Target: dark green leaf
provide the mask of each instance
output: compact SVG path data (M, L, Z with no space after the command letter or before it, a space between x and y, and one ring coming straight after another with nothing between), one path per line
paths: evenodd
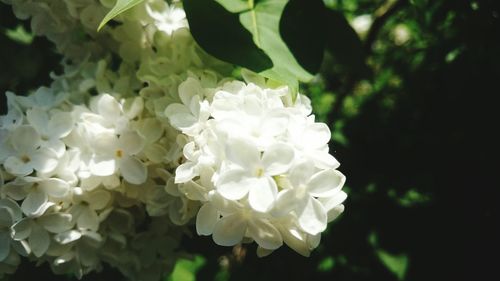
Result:
M308 82L314 77L301 67L281 37L279 31L279 26L281 15L288 0L261 0L256 3L249 1L252 4L251 9L240 14L240 21L253 35L255 43L267 53L273 62L274 67L261 73L264 76L276 81L289 85L293 93L296 94L298 87L298 81Z
M322 62L326 42L325 29L324 30L326 9L322 0L290 0L286 5L280 20L280 34L294 56L303 68L312 73L318 72Z
M245 0L214 0L220 4L229 11L233 13L238 13L249 9L252 7L249 5L249 1Z
M396 275L399 280L404 280L408 266L408 256L403 254L401 255L394 255L387 252L383 250L377 250L376 253L379 258L389 271Z
M326 41L327 49L333 57L336 63L341 65L343 69L359 76L366 76L369 71L365 61L365 54L361 40L357 34L340 12L332 10L326 10L326 25L325 29L328 35Z
M144 1L145 0L117 0L117 1L115 5L106 15L99 25L98 30L98 31L108 22L120 14L126 11Z
M228 11L218 3L214 1L198 0L185 0L183 2L192 35L198 44L208 53L224 61L250 69L254 71L259 72L271 68L273 64L270 58L253 42L251 34L240 24L237 14L233 14Z
M176 264L172 273L167 280L170 281L196 281L196 275L197 271L201 269L205 264L205 259L201 256L196 256L193 260L183 259L179 259Z

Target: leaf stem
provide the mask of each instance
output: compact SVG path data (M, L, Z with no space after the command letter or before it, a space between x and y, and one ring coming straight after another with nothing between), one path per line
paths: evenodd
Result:
M257 21L255 9L255 5L254 0L248 0L247 2L250 10L252 21L252 26L254 30L254 34L255 42L257 46L261 47L260 41L260 37L257 25Z

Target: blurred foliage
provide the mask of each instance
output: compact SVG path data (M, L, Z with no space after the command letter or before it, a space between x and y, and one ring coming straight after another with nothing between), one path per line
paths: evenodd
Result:
M346 211L324 234L320 247L307 259L285 247L265 258L256 258L254 245L234 249L215 246L210 237L186 238L183 247L187 250L204 256L179 262L169 280L271 280L461 280L488 280L495 269L498 246L497 173L498 162L495 147L500 143L495 130L499 119L497 105L493 100L499 93L498 81L500 77L500 1L430 0L325 0L325 6L343 14L361 35L368 73L356 71L348 65L338 62L345 58L325 53L320 73L313 82L302 87L302 91L310 96L317 118L332 125L331 151L342 164L341 169L348 177ZM0 3L0 92L10 90L21 93L50 81L48 74L57 70L59 59L48 41L36 37L29 44L29 26L13 18L10 8ZM41 280L56 280L41 268L32 271L29 265L24 265L10 280L32 280L35 275ZM102 274L86 276L83 280L122 280L110 268ZM325 35L330 37L329 29L325 28Z

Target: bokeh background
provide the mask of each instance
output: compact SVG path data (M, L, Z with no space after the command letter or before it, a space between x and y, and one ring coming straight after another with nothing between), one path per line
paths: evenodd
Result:
M317 118L332 127L331 151L342 164L340 170L347 175L346 190L348 194L345 213L328 227L317 250L307 259L284 247L266 258L256 258L254 245L230 248L216 246L209 237L186 238L182 245L194 256L178 263L169 280L179 281L204 280L497 280L499 227L497 188L500 164L497 155L500 104L495 101L500 92L500 1L430 0L324 0L327 6L344 14L362 40L362 64L348 64L360 50L343 50L343 57L326 54L321 72L311 84L303 85L302 91L311 97ZM0 4L0 86L2 113L5 109L5 90L23 94L36 87L50 84L50 73L60 71L60 58L54 51L54 46L45 39L32 36L28 22L16 20L7 4ZM52 276L47 267L26 263L21 266L16 274L4 280L75 280L68 276ZM104 272L83 277L88 281L124 279L115 271L108 267ZM325 25L324 36L334 36L334 40L349 40Z

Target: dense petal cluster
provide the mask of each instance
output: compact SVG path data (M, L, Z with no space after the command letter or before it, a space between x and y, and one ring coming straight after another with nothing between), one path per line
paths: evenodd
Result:
M316 122L308 98L300 94L295 100L287 87L269 87L263 77L243 71L245 82L231 78L232 66L209 56L196 45L188 29L184 11L179 3L168 4L161 0L147 0L115 19L116 24L105 27L101 33L96 32L99 21L115 2L111 0L1 0L11 5L18 18L30 19L33 31L52 40L64 57L62 74L52 74L52 85L38 88L25 96L7 92L8 112L0 118L0 275L15 272L22 256L38 263L47 262L55 274L73 274L79 277L102 268L104 263L116 268L131 280L158 280L170 272L178 257L186 255L178 244L193 223L199 235L211 235L216 244L226 246L255 241L259 245L257 255L265 256L285 244L306 257L316 247L327 224L343 212L346 194L341 190L346 178L337 170L339 163L329 152L330 131L325 124Z
M173 103L166 108L165 113L173 126L187 136L187 142L183 149L185 160L175 171L175 181L188 198L202 202L202 206L197 216L196 227L199 235L211 235L217 244L230 247L249 239L257 242L263 253L269 253L285 243L301 254L306 255L316 246L321 232L325 230L328 222L336 218L344 209L342 203L347 195L341 190L346 178L336 169L340 164L328 153L329 129L325 124L315 122L307 97L301 95L295 102L291 102L291 95L286 87L272 89L238 81L227 82L215 89L203 88L199 80L189 78L179 86L179 93L182 103Z

